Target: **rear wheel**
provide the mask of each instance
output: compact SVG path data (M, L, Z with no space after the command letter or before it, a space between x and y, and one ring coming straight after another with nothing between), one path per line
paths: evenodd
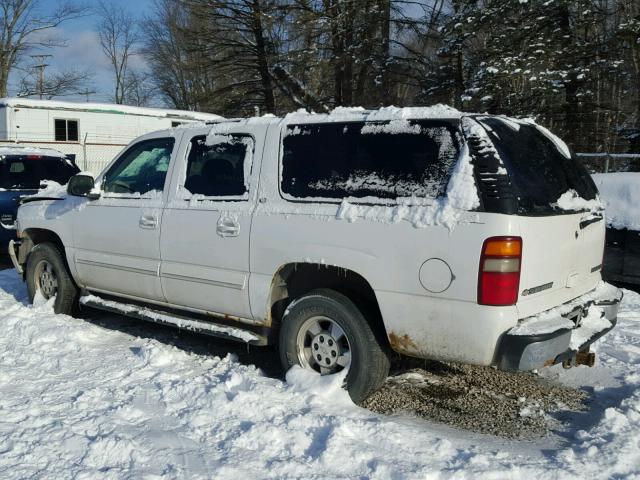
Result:
M326 289L318 289L295 300L285 313L280 332L279 345L281 362L285 369L298 365L325 375L337 373L347 369L346 387L352 399L356 402L360 402L377 390L387 377L389 370L389 360L384 348L379 343L370 325L352 301L340 293Z
M59 249L53 243L43 243L35 246L28 256L26 270L26 278L29 297L32 304L37 292L46 300L50 299L55 297L54 309L55 313L72 314L77 306L78 290L72 280Z

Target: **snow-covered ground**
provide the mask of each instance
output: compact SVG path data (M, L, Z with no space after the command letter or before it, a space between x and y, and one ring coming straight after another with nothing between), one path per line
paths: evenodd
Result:
M622 172L618 173L594 174L592 175L606 208L606 217L608 226L618 229L640 230L640 173L636 172Z
M352 404L346 393L339 388L341 378L321 378L300 370L289 372L287 382L266 376L258 368L240 363L233 354L222 358L190 352L155 338L140 337L93 322L53 314L49 305L27 306L25 289L13 271L0 271L0 478L146 478L440 478L639 478L640 466L640 295L627 291L617 328L598 345L599 362L594 369L551 369L544 374L568 385L582 386L593 393L590 412L574 414L572 426L543 439L531 441L505 440L459 430L407 416L377 416Z

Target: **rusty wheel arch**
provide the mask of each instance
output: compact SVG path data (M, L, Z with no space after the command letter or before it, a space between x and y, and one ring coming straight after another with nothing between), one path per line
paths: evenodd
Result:
M361 275L351 269L318 263L293 262L281 266L272 277L267 322L274 332L278 331L282 317L288 305L295 299L313 290L320 288L326 288L334 290L348 297L361 311L371 326L382 345L389 347L389 342L376 295L369 282Z

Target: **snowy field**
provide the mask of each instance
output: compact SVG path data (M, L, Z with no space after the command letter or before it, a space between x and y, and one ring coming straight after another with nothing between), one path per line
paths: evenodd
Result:
M174 346L167 331L161 335L132 335L128 320L117 317L83 320L53 314L49 305L26 306L26 291L13 270L0 273L0 478L78 478L147 478L422 478L640 478L640 295L627 290L617 328L598 344L598 366L565 371L556 367L544 374L565 384L584 387L592 396L590 412L574 415L572 425L543 439L524 441L505 440L455 429L405 415L388 417L376 415L353 405L339 386L341 378L320 378L299 370L288 373L287 383L266 375L256 367L239 361L240 353L217 357L205 351ZM139 331L153 332L154 326Z

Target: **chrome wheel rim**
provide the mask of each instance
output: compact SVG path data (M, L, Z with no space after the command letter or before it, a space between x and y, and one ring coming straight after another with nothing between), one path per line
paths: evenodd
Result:
M34 278L36 287L36 291L40 291L43 297L47 300L55 296L58 290L58 283L56 274L51 263L45 260L41 260L36 266L34 273Z
M349 368L351 361L351 347L348 339L343 329L333 320L324 316L314 316L305 321L298 332L296 345L299 362L305 368L311 369L323 375L333 374Z

